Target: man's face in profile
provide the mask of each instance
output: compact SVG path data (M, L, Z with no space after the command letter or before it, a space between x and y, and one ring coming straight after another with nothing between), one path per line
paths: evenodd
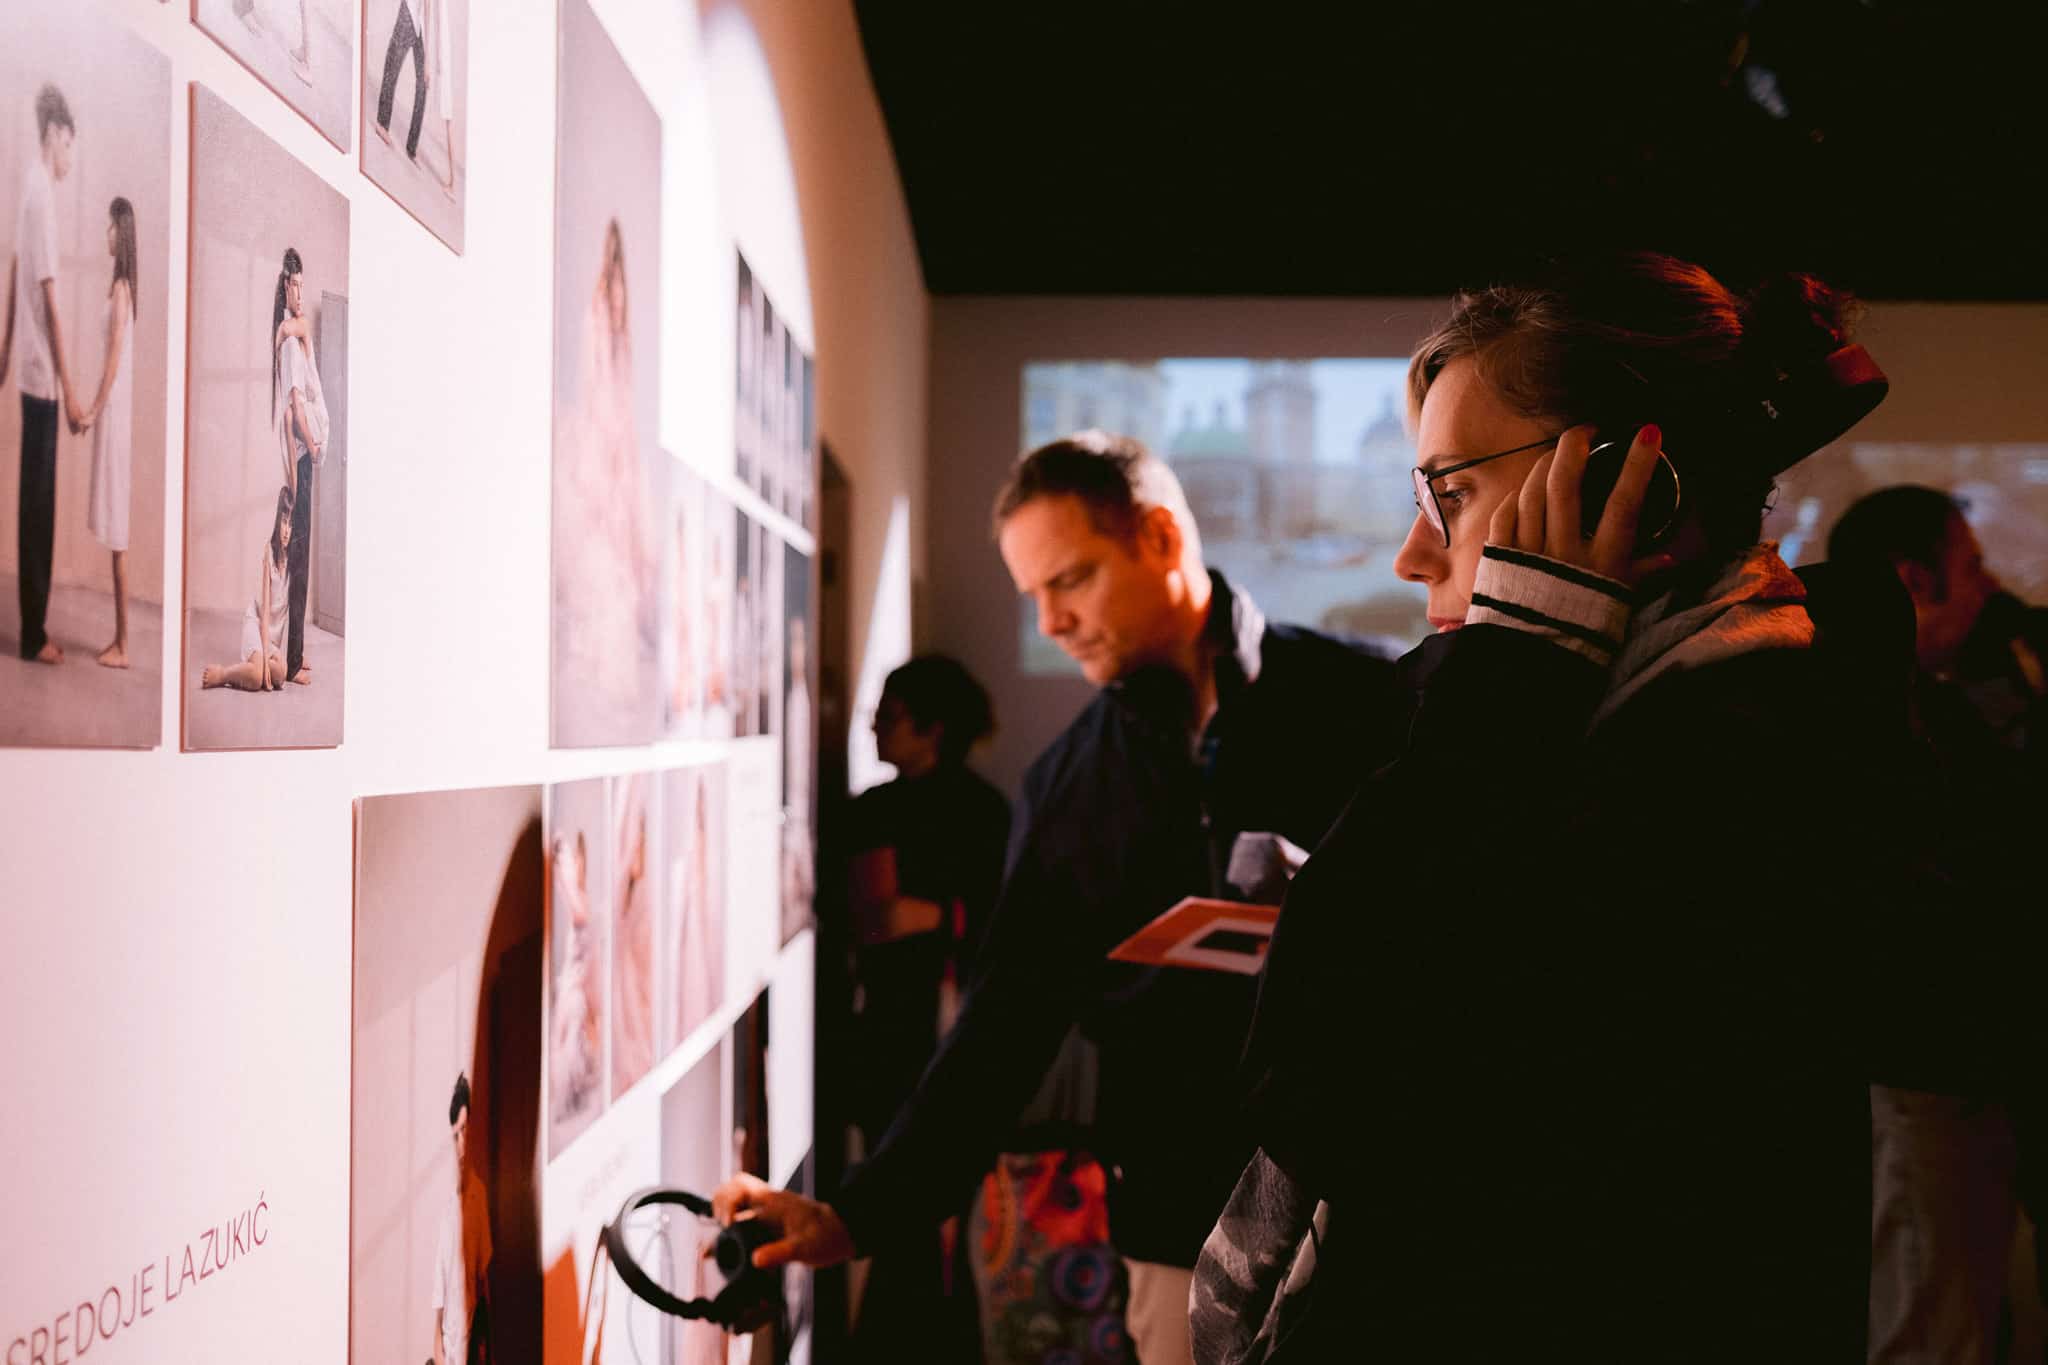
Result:
M1091 684L1103 685L1170 654L1173 620L1170 583L1179 566L1179 543L1170 540L1160 522L1171 517L1159 509L1149 509L1130 538L1103 533L1080 498L1061 494L1035 498L1015 510L1001 526L998 548L1019 592L1035 603L1039 631L1076 661Z
M457 1182L459 1187L466 1164L467 1135L470 1115L469 1109L465 1107L458 1112L454 1122L451 1126L451 1138L455 1159Z
M1972 529L1960 514L1950 519L1939 575L1919 575L1908 583L1915 601L1918 650L1924 665L1939 668L1953 659L1970 633L1991 597L2002 587L1985 565L1982 550Z

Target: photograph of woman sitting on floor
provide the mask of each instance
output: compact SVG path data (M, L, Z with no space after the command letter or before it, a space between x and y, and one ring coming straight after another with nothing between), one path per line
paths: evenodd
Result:
M290 487L280 487L272 529L259 560L256 590L244 616L242 636L243 660L237 664L208 665L202 672L202 687L265 691L282 687L286 679L285 669L287 601L289 593L288 552L293 533L295 498Z

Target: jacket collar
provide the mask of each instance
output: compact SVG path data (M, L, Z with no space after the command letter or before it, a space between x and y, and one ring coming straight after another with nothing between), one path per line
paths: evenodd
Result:
M1780 559L1774 541L1755 546L1724 568L1699 595L1670 591L1638 609L1609 675L1609 689L1594 716L1596 726L1650 682L1670 672L1697 667L1761 649L1810 647L1816 635L1811 617L1805 609L1806 586Z
M1261 676L1267 623L1263 613L1245 592L1233 588L1220 572L1210 569L1212 595L1201 639L1214 664L1219 715ZM1193 704L1185 679L1175 670L1161 666L1144 667L1107 685L1105 690L1125 705L1141 713L1161 718L1178 716L1178 728L1185 729L1191 724Z
M1248 594L1231 586L1220 571L1211 569L1212 598L1204 633L1205 642L1213 648L1216 660L1219 695L1227 695L1232 686L1256 684L1263 667L1263 648L1267 623L1264 614Z

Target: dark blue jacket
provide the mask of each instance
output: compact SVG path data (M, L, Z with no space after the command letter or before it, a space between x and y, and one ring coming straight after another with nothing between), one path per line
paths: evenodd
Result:
M1252 601L1215 574L1209 629L1217 648L1218 710L1198 742L1185 682L1161 669L1107 686L1028 770L1012 827L1005 881L962 1016L872 1157L850 1175L834 1204L863 1249L950 1214L987 1166L1075 1024L1099 1047L1096 1146L1115 1175L1110 1195L1112 1238L1120 1253L1133 1258L1190 1267L1254 1146L1241 1118L1234 1079L1254 999L1254 979L1216 972L1142 968L1106 960L1107 951L1186 895L1218 895L1231 846L1240 831L1275 831L1307 849L1319 842L1364 774L1391 756L1403 706L1389 661L1359 646L1295 627L1268 625Z

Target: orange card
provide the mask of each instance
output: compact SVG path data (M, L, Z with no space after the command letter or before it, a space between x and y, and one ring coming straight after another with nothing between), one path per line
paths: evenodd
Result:
M1268 945L1280 912L1279 907L1188 896L1109 952L1109 958L1146 965L1186 967L1257 975L1263 964Z

